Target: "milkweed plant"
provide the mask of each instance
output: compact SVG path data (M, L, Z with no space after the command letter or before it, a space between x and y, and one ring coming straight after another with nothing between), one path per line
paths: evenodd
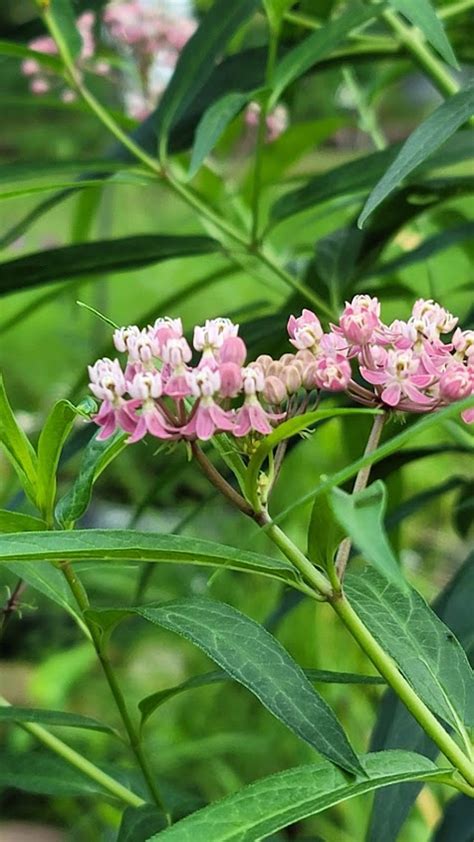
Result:
M90 353L87 396L81 379L82 401L62 397L52 408L34 445L0 387L0 442L15 471L24 502L0 510L0 563L18 579L2 610L0 629L22 628L23 590L37 590L65 608L95 656L110 698L111 724L69 711L17 706L6 688L0 700L0 725L18 725L46 759L0 775L19 790L48 793L48 773L80 801L113 806L114 830L103 839L214 842L301 839L334 832L326 839L377 842L406 839L402 826L422 786L429 787L437 806L431 842L474 838L474 681L472 671L472 554L431 608L416 588L387 537L387 478L390 460L416 455L420 436L434 434L472 465L474 409L474 336L471 294L459 298L455 316L440 295L383 281L466 235L467 222L380 264L380 256L389 243L417 231L416 217L472 191L472 177L460 172L473 150L474 87L466 80L471 56L459 22L469 20L470 1L434 6L429 2L296 3L291 0L216 0L200 5L117 0L93 4L38 0L37 30L27 44L4 42L20 63L24 81L40 107L44 96L90 111L114 144L109 158L69 184L66 194L122 177L144 192L157 185L191 212L200 234L164 233L51 248L44 263L33 253L7 260L2 269L13 289L48 282L183 257L219 254L226 273L244 272L280 303L252 322L227 309L192 326L175 303L135 324L112 325L104 353ZM305 746L306 762L248 782L235 780L224 798L183 805L173 796L148 735L166 698L224 680L240 684ZM252 550L174 533L87 527L86 515L97 480L119 456L146 450L149 470L159 478L177 452L254 539ZM277 613L291 622L295 605L304 603L333 616L359 649L366 672L345 674L336 651L326 672L304 669L278 640L278 624L258 622L227 602L192 590L178 599L149 601L144 582L165 563L227 571L251 584L260 576L273 590ZM374 143L375 151L332 169L282 179L271 205L266 170L283 141L291 148L293 92L338 67L360 129ZM138 711L121 685L111 647L116 628L133 619L184 637L214 662L216 669L140 700ZM366 62L376 75L379 61L419 70L438 92L439 103L403 142L389 144L377 120L377 109L358 78L357 61ZM356 459L311 476L312 466L300 461L306 492L281 511L273 502L295 450L331 423L358 430ZM348 706L358 683L378 707L377 722L366 748L329 703L325 685L344 683ZM322 201L357 208L357 216L301 253L295 226L282 240L274 230L303 213L309 231ZM136 598L101 606L91 603L84 574L94 566L124 565ZM367 828L312 823L343 802L375 792ZM95 761L70 736L67 727L101 732L113 765ZM64 490L61 470L71 446L82 452L80 469ZM304 541L286 526L289 514L303 506L307 513ZM248 177L241 182L226 160L236 154L249 161ZM123 114L107 107L95 87L121 101ZM24 231L43 212L40 205L24 223Z

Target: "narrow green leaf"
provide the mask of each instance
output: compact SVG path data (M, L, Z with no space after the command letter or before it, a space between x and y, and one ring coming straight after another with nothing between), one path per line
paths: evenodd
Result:
M152 714L165 702L186 691L218 683L228 682L233 679L223 671L217 670L195 676L177 685L162 690L152 694L140 701L139 706L141 713L141 728L145 725ZM310 669L302 670L311 683L354 684L384 685L384 679L377 676L364 675L352 673Z
M48 9L47 13L54 21L60 33L61 38L71 58L76 58L80 52L82 47L82 40L77 28L73 7L70 0L49 0Z
M127 807L123 814L116 842L146 842L150 835L160 829L164 829L167 825L163 812L149 804L145 804L139 808Z
M265 9L270 26L274 31L278 32L279 30L285 14L296 2L296 0L263 0L263 4Z
M474 838L474 804L472 798L466 795L460 795L449 802L445 809L443 817L436 828L430 842L471 842Z
M381 179L376 185L369 196L359 217L359 224L361 228L368 217L401 183L405 179L467 121L474 111L474 85L469 85L444 102L421 124L417 128L403 145L399 153Z
M234 0L230 6L227 0L216 0L202 20L198 29L182 50L172 78L160 102L156 115L157 132L160 140L161 153L165 152L169 133L175 118L183 113L212 74L215 62L221 56L227 45L241 26L247 21L260 5L260 0Z
M67 400L59 400L53 407L48 416L38 441L38 452L37 505L48 522L52 522L57 483L56 476L61 451L71 429L77 413L76 407Z
M393 657L416 692L429 708L457 731L462 732L462 727L474 725L474 676L464 651L452 632L436 615L416 591L408 587L403 591L372 568L368 568L361 573L346 575L345 590L348 598L357 613L386 651Z
M16 472L24 491L34 504L36 500L37 458L34 450L28 438L17 422L8 400L5 389L2 376L0 374L0 443Z
M223 799L208 806L187 817L166 830L150 838L149 842L172 842L210 842L251 842L262 839L279 830L354 797L394 783L413 780L435 780L444 773L430 761L415 753L394 751L365 755L360 758L368 775L349 782L343 772L325 762L294 768L260 780Z
M85 449L80 467L76 478L70 489L66 493L57 503L55 514L58 523L65 529L70 529L83 515L87 510L91 501L94 483L108 464L125 449L127 436L122 433L118 433L107 441L98 441L95 435Z
M218 142L227 127L247 103L258 95L259 90L248 92L231 92L215 102L210 107L204 114L199 123L196 132L188 175L189 179L193 178L206 158Z
M349 10L329 22L306 38L286 54L277 65L273 78L273 89L270 103L270 107L274 106L281 96L283 92L292 82L330 54L352 31L373 18L378 14L378 9L373 6L369 8L358 2L352 2Z
M0 535L0 563L9 561L24 562L45 560L52 561L67 558L73 561L93 559L98 561L115 562L155 562L205 565L261 574L285 581L295 586L299 584L298 573L289 562L222 545L209 541L175 535L166 535L128 530L112 530L89 529L82 530Z
M390 546L384 527L384 521L386 509L386 490L384 485L379 479L357 494L349 494L338 488L333 489L330 495L330 505L337 520L347 536L351 539L364 558L372 564L389 580L397 584L403 590L407 585L399 564Z
M46 528L46 523L39 518L13 511L0 509L0 533L24 532L29 531L40 531Z
M41 66L58 73L62 72L63 66L61 60L56 56L51 55L31 49L21 44L14 43L11 41L0 40L0 55L22 59L33 59Z
M0 264L0 295L16 290L28 288L49 282L87 275L99 275L115 271L126 271L136 268L175 258L207 254L220 251L220 245L213 239L203 236L153 235L142 235L109 240L104 240L61 247L42 252L29 254Z
M474 236L474 222L468 222L464 224L447 230L443 230L439 233L425 239L420 245L406 253L376 266L369 271L362 274L361 278L378 277L382 277L388 274L393 274L408 267L416 263L424 261L433 256L455 245L464 241L471 241Z
M5 563L0 559L0 564L16 576L54 602L71 615L81 628L85 628L74 598L64 577L58 569L46 561L40 562L23 562L19 563L13 562Z
M388 690L383 698L375 728L371 740L371 750L378 751L384 749L407 749L414 750L434 760L440 751L393 692ZM452 630L470 656L474 655L474 627L472 621L472 607L465 594L474 592L474 553L472 553L438 597L432 607L436 613ZM368 842L378 842L382 836L385 842L395 842L422 785L414 783L409 785L391 787L377 792L374 802L368 836Z
M342 728L331 709L313 688L301 669L276 639L271 636L262 626L228 605L203 598L189 598L154 607L133 608L132 612L155 624L181 635L198 646L236 681L247 687L274 716L323 755L347 771L354 773L361 771L361 766Z
M329 501L329 495L325 494L317 498L313 506L308 532L308 556L312 562L326 569L333 562L336 551L345 534L338 522Z
M317 422L335 417L366 414L372 415L377 414L378 410L355 408L334 408L311 411L288 420L279 425L272 433L264 438L250 460L247 470L246 481L246 491L248 499L252 501L258 509L259 503L256 489L260 470L265 460L274 448L282 441L304 431Z
M0 767L0 789L13 788L25 792L56 796L93 796L97 799L97 794L104 795L104 790L94 781L82 774L63 760L53 755L38 751L23 753L12 753L2 752L2 763Z
M43 724L49 726L55 726L70 727L103 732L111 734L116 733L113 729L95 719L88 716L53 710L21 707L13 706L3 706L0 702L0 723L13 722L19 723L23 722Z
M372 153L343 164L317 175L300 187L280 197L271 208L271 220L275 223L323 202L343 196L369 191L384 174L402 148L402 144L394 144L385 150ZM412 175L417 175L425 170L451 165L470 158L474 141L474 132L468 129L454 134L442 147L419 165Z
M423 33L428 41L439 53L446 62L458 70L458 64L452 48L444 30L443 25L432 6L430 0L416 0L416 3L411 0L389 0L391 6L397 11L402 13L413 25L418 27Z

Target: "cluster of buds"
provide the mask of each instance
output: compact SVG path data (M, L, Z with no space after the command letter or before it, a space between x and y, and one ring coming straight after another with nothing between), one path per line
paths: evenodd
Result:
M338 323L325 333L317 316L308 310L288 321L289 339L295 350L275 360L265 353L252 362L246 362L247 350L236 325L226 318L212 319L194 329L193 348L201 357L193 363L193 351L184 336L181 319L161 318L143 330L136 326L116 329L113 339L117 351L128 354L124 369L117 359L100 359L89 369L91 391L102 404L93 419L101 428L98 439L106 439L119 428L128 433L130 442L137 442L148 433L160 439L209 440L215 433L226 432L238 438L270 434L275 424L305 409L313 397L317 400L320 392L344 392L361 405L417 413L429 412L474 394L474 331L456 329L457 319L433 301L417 300L408 321L398 320L387 326L380 320L380 305L376 298L359 295L346 305ZM474 408L463 412L465 422L474 422ZM450 340L445 336L454 331Z
M93 61L96 47L93 32L96 17L92 11L86 11L77 19L76 24L82 43L81 51L77 59L77 65L79 69L87 69L100 75L106 75L109 71L109 64L101 60ZM39 95L48 93L55 82L55 75L43 66L34 58L27 58L22 63L22 73L29 78L29 86L32 93ZM49 36L41 36L29 42L29 48L42 54L54 56L59 53L55 41ZM75 94L71 89L66 87L61 90L61 98L66 102L72 102L75 98Z
M172 74L181 51L196 29L196 22L189 16L171 12L169 7L161 2L150 3L145 0L117 0L106 7L103 18L106 33L114 46L127 58L131 58L138 74L140 85L133 84L125 90L125 103L128 115L141 121L154 109Z
M266 143L273 143L288 129L289 117L287 108L283 105L279 104L271 111L266 115ZM250 129L255 130L258 126L260 118L261 106L256 102L251 102L248 106L245 112L245 123Z

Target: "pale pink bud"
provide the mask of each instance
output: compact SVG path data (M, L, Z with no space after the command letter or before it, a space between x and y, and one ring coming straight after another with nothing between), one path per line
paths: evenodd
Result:
M299 350L310 349L316 349L323 335L323 331L319 320L313 312L307 309L303 309L301 316L297 318L292 315L289 319L287 324L287 328L291 343Z
M267 367L265 372L266 376L274 376L279 377L283 369L283 365L280 361L272 360L270 364Z
M456 401L469 396L474 390L474 383L469 371L468 367L460 363L452 362L442 374L439 381L440 393L443 398L448 401Z
M302 384L303 388L307 391L311 391L319 387L317 378L318 368L317 363L313 357L313 361L306 365L303 372L302 379Z
M41 78L33 79L30 85L30 88L33 94L40 95L46 93L50 90L50 85L45 79Z
M297 366L293 365L284 366L280 376L281 379L284 384L289 395L296 393L302 385L302 376Z
M225 339L219 351L219 360L223 363L233 363L239 366L243 366L245 362L247 351L244 341L239 336L230 336Z
M380 325L380 304L377 299L366 295L356 295L349 304L347 301L339 322L340 328L343 334L348 341L355 345L363 345L368 343L372 340L374 332Z
M34 75L40 71L40 66L38 62L34 59L26 59L22 62L21 67L23 74L29 76Z
M284 383L279 377L273 376L266 377L263 394L268 403L274 405L279 405L285 401L287 397L287 390Z
M263 354L258 356L255 362L260 366L264 373L266 373L269 365L273 362L273 358L267 354Z

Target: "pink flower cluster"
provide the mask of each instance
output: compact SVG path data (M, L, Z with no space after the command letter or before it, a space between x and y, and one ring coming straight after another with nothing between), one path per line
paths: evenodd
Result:
M145 329L133 326L116 329L113 338L117 351L128 354L124 369L117 359L104 358L89 367L90 389L102 405L93 419L101 428L98 439L108 439L118 427L129 434L129 442L137 442L148 433L160 439L209 440L215 433L227 432L239 438L252 434L268 435L275 424L306 409L309 394L317 397L320 391L345 392L362 405L418 413L431 411L474 394L474 331L455 329L458 320L433 301L417 300L408 321L398 320L387 326L380 320L380 305L376 298L360 294L346 305L338 323L325 333L317 316L306 308L299 317L290 316L287 332L296 352L284 354L278 361L265 354L246 364L247 348L238 333L238 326L225 318L212 319L194 329L193 346L201 358L193 365L193 351L184 336L181 319L161 318ZM474 408L463 412L465 422L474 422ZM449 342L441 338L455 330Z
M93 34L95 19L94 12L86 11L76 21L77 28L82 40L82 47L77 61L78 67L86 67L89 62L90 70L100 75L104 75L109 72L109 64L103 61L92 62L95 52L95 42ZM22 73L29 78L29 85L32 93L40 95L49 92L54 80L54 74L46 69L35 58L27 58L22 63ZM49 36L41 36L28 43L29 48L43 54L53 56L58 54L58 49L53 39ZM61 95L62 100L69 103L75 99L75 94L70 88L63 88Z

